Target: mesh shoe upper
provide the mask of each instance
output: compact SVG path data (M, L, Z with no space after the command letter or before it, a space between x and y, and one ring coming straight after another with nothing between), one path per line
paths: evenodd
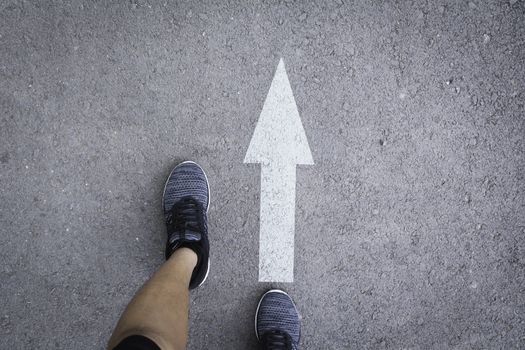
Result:
M168 236L166 247L166 259L168 259L175 250L181 247L191 248L198 255L198 262L193 273L190 284L190 289L196 288L206 279L209 265L209 247L207 227L207 211L209 200L209 191L206 175L200 166L192 162L183 162L175 167L171 173L166 183L163 199L163 204Z
M300 337L300 324L299 315L291 298L283 291L273 290L266 293L261 299L256 316L256 332L258 337L267 348L284 349L290 349L297 350ZM290 337L282 337L283 332ZM272 341L276 344L272 347ZM282 348L278 346L282 344ZM289 345L283 345L289 343Z
M172 171L167 181L164 192L163 203L165 216L168 216L170 211L175 203L186 197L191 197L201 204L205 213L208 210L209 194L208 182L205 174L202 168L194 162L183 162L175 167Z

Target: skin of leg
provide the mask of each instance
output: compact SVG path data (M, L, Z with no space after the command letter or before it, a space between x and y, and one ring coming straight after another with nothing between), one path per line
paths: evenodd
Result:
M152 340L163 350L181 350L186 348L188 329L189 285L192 273L197 263L197 255L189 248L179 248L171 256L149 280L139 290L124 311L108 343L108 349L112 349L125 338L132 335L140 335L145 336Z

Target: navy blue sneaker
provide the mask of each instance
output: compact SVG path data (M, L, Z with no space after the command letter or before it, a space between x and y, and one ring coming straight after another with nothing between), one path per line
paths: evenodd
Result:
M300 320L298 311L290 296L282 290L273 289L265 293L260 300L257 309L255 319L255 329L257 338L263 350L298 350L300 335Z
M208 180L202 168L194 162L186 161L177 165L170 174L166 182L163 195L163 206L168 236L165 254L167 260L175 250L182 247L191 248L198 256L198 261L191 278L189 289L198 288L206 279L209 271L209 246L207 224L207 212L210 200Z

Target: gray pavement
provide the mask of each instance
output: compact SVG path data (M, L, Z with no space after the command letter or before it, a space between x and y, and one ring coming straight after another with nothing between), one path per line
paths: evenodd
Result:
M253 318L258 297L269 287L285 288L294 298L303 317L302 349L525 349L525 195L524 169L525 1L282 1L276 2L182 1L5 1L0 2L0 301L0 349L102 349L123 308L135 292L163 261L164 235L160 197L165 177L176 162L191 158L207 170L213 192L209 216L212 251L211 275L206 284L191 294L190 349L255 349ZM258 283L260 166L242 163L280 57L284 60L315 164L297 169L294 283Z

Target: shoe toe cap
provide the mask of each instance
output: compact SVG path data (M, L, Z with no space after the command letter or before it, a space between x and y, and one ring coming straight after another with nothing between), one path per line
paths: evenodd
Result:
M277 291L272 291L265 294L261 301L257 315L257 331L260 336L265 332L272 329L277 329L286 331L297 344L300 336L300 318L295 306L291 298L283 292Z
M207 178L202 168L197 164L193 162L183 162L175 167L169 177L164 192L164 206L165 210L169 210L177 201L184 197L191 196L201 203L204 209L207 210L209 194L208 183Z

